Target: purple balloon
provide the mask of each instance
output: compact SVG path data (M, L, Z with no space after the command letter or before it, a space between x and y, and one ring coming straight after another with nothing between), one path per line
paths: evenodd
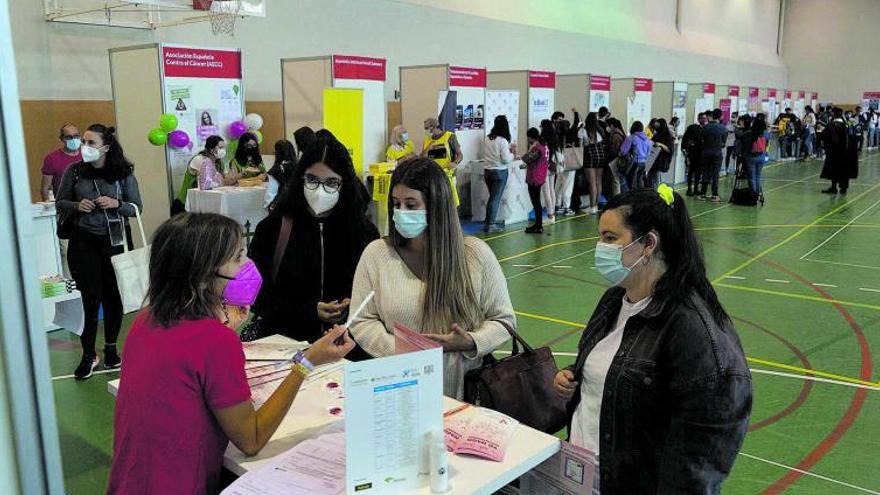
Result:
M230 124L228 130L230 138L237 139L247 131L247 126L244 122L240 121L235 121Z
M190 143L190 139L188 135L185 131L180 130L176 130L168 133L168 142L172 147L177 148L184 148Z

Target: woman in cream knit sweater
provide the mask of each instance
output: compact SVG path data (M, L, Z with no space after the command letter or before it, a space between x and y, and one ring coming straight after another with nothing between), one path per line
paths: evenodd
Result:
M397 169L392 177L389 208L394 210L388 237L373 242L364 251L355 274L351 303L354 308L373 290L375 295L351 326L351 333L359 345L375 358L394 354L393 325L402 324L438 342L444 349L444 394L461 399L463 395L463 378L466 371L480 366L484 356L493 352L510 338L508 329L515 329L516 322L505 279L495 255L482 240L463 236L453 203L449 182L443 172L429 159L417 159Z

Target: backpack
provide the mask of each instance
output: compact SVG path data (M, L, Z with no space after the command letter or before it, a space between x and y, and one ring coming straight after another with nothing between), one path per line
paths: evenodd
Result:
M767 142L766 138L762 135L757 137L754 141L751 148L751 153L756 154L762 154L766 152L767 148Z

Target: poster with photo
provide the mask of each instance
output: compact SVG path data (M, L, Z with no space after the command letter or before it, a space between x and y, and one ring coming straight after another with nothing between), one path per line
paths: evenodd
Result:
M589 104L589 112L598 112L601 107L605 107L610 109L610 102L611 80L611 76L594 75L590 75Z
M198 117L196 128L198 139L198 146L203 147L208 137L215 135L220 135L220 127L214 122L219 122L219 110L215 108L205 108L201 109L197 109L196 114Z
M555 96L556 76L555 72L537 71L529 71L528 76L529 95L528 114L527 122L529 127L540 127L540 122L545 119L550 119L555 109Z
M876 111L880 110L880 92L863 92L862 104L863 110L872 110ZM816 100L818 95L816 95Z
M636 78L634 81L634 90L631 96L627 96L627 116L626 129L628 130L635 121L641 121L646 127L651 118L652 95L653 87L653 80L645 78Z
M687 115L687 90L688 84L685 82L674 82L673 89L672 116L678 117L679 121L677 128L677 132L679 136L683 135L688 124Z

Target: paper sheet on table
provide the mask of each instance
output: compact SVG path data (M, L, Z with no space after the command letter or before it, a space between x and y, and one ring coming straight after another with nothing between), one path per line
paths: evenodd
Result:
M246 374L251 392L251 399L256 408L262 406L291 372L291 364L288 360L283 362L273 363L263 367L246 369ZM300 388L300 391L319 381L329 377L334 372L344 368L344 362L339 361L334 363L319 366L314 369L303 383ZM342 387L341 383L337 386Z
M321 435L314 439L305 440L288 451L273 458L258 469L248 472L223 491L221 495L336 495L344 492L345 484L345 435L336 428L334 432Z
M519 495L600 495L600 480L598 466L599 462L598 458L593 452L563 441L559 452L532 470L520 477Z
M519 424L517 420L498 412L489 409L472 407L444 418L444 433L447 449L452 453L473 455L498 462L502 462L506 454L506 450L515 431Z
M401 354L437 348L442 346L434 341L414 331L399 323L394 325L395 349L395 354Z
M245 342L242 344L244 351L246 360L251 361L279 361L292 359L296 352L304 349L310 345L306 342L278 343L254 342Z

